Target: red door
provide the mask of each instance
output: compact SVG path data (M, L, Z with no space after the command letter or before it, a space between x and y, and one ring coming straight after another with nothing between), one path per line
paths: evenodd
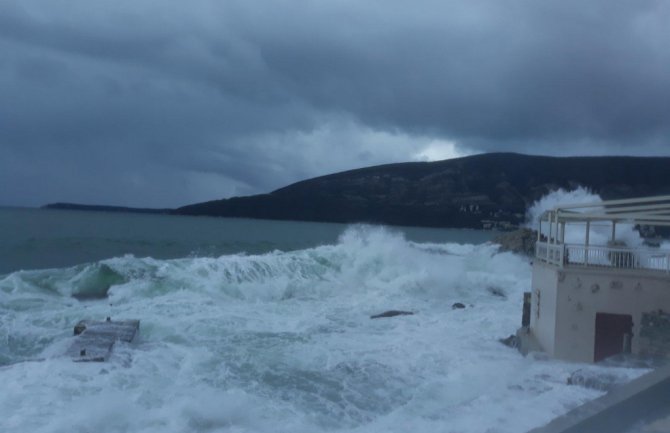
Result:
M605 358L615 355L620 354L624 352L624 343L626 336L632 335L632 326L633 324L631 315L603 313L596 313L595 333L594 362L597 362Z

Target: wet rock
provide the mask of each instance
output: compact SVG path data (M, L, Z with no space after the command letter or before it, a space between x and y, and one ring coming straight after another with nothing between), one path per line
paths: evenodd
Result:
M519 337L513 334L512 334L506 338L502 338L498 340L505 345L512 348L519 348L520 344Z
M503 299L507 299L507 296L505 292L502 288L494 286L490 286L486 288L488 292L497 297L499 297Z
M74 336L76 336L82 334L86 329L86 321L84 321L82 320L75 325L74 330Z
M537 239L537 232L527 228L522 228L512 232L504 233L496 237L493 241L495 243L500 244L500 251L503 252L508 251L529 256L534 256L535 252L535 243Z
M413 315L414 313L409 311L395 310L391 310L375 315L369 317L372 319L385 318L398 316L403 315Z
M467 307L462 303L458 302L457 302L452 305L452 309L463 309Z

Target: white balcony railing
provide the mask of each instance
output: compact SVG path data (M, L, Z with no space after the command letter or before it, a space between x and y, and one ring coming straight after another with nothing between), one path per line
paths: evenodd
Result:
M670 251L647 248L632 248L591 245L567 244L557 244L541 242L536 242L536 259L559 267L572 266L581 266L601 268L632 269L638 269L662 271L670 274Z
M554 244L542 242L536 242L536 258L537 258L547 263L562 267L564 259L564 249L562 244Z

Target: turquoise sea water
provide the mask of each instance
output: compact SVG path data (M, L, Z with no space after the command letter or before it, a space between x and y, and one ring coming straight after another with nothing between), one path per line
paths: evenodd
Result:
M139 257L152 257L158 259L167 259L185 257L214 257L235 253L261 254L275 250L290 251L334 243L348 226L340 224L223 218L73 211L63 210L0 208L0 275L11 271L70 266L130 254ZM454 242L481 243L490 239L494 233L470 230L399 227L390 230L404 233L408 240L420 242Z

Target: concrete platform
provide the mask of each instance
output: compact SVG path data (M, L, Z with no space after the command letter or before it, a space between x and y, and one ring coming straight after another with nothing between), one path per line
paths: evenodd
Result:
M103 362L108 360L111 355L114 346L117 341L132 342L139 331L140 320L134 320L112 321L113 320L100 321L82 320L75 325L73 334L77 337L65 354L70 357L76 362Z

